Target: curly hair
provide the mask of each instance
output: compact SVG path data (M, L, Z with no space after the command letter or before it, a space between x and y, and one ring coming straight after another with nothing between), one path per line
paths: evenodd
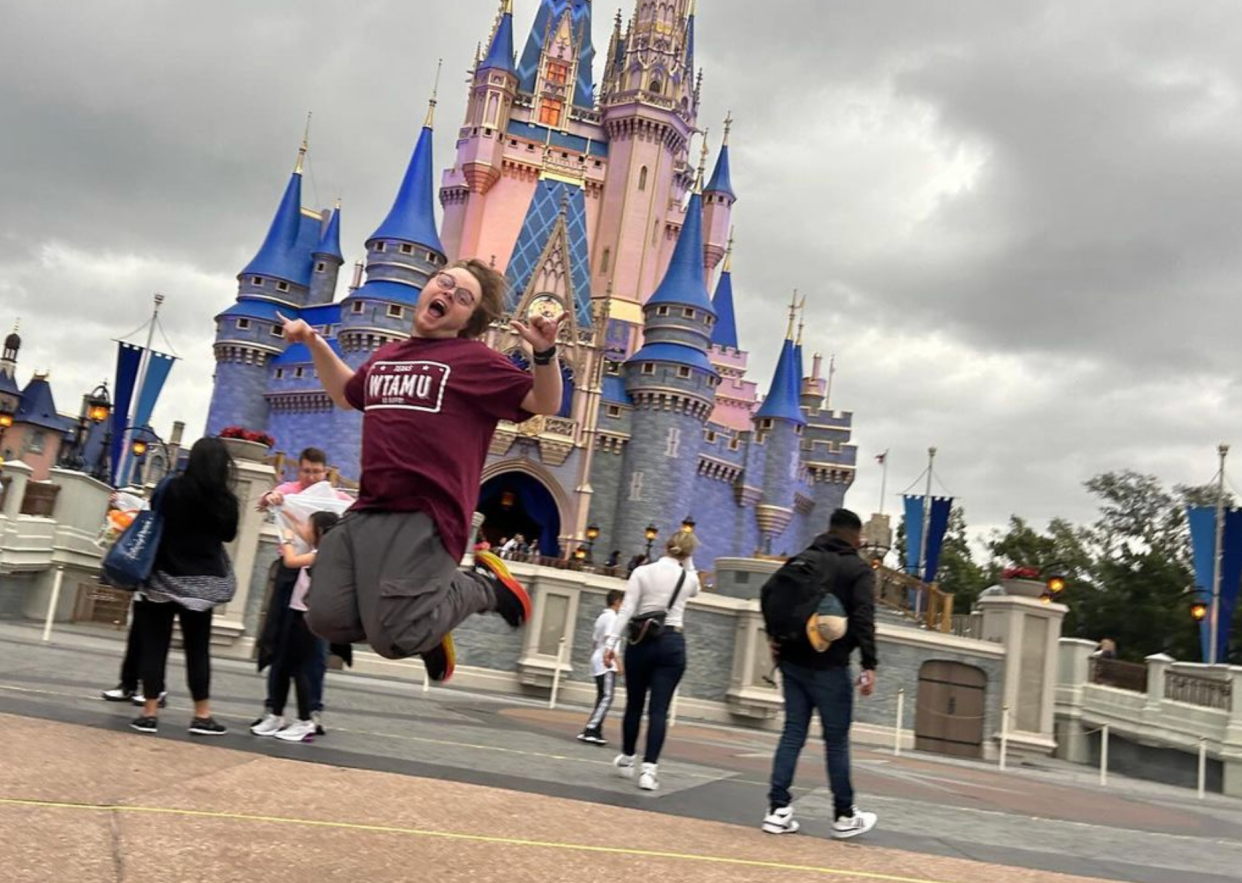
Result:
M478 281L481 291L481 297L467 324L461 331L458 337L472 339L481 337L492 323L503 315L505 294L508 288L508 283L504 276L479 259L457 260L445 269L461 268L466 270Z

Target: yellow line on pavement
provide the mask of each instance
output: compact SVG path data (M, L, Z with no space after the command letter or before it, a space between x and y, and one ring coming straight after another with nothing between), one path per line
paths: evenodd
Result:
M862 871L712 855L604 846L567 842L547 841L379 825L225 812L161 807L76 803L0 797L0 805L36 808L176 816L234 821L255 822L434 838L457 841L581 852L777 870L809 872L830 876L848 877L892 883L950 883L946 881Z

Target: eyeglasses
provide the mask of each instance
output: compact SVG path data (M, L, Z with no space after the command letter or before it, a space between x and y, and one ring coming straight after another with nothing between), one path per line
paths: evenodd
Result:
M475 303L475 297L468 289L458 286L456 278L451 273L441 273L436 276L436 282L442 289L451 294L456 303L467 308L473 307Z

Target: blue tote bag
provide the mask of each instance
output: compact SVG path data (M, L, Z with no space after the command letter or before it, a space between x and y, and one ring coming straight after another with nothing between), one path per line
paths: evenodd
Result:
M149 508L141 511L108 552L103 563L103 572L108 583L114 587L136 591L150 578L162 536L164 524L161 509L162 498L169 479L165 479L157 487L152 496Z

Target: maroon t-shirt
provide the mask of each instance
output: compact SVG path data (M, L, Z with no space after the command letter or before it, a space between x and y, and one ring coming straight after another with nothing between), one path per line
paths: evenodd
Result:
M520 406L533 384L533 376L478 340L413 338L383 345L349 382L344 393L350 405L364 413L360 489L356 510L423 511L433 518L447 552L458 560L464 555L479 490L482 469L496 425L502 419L519 422L532 416Z

